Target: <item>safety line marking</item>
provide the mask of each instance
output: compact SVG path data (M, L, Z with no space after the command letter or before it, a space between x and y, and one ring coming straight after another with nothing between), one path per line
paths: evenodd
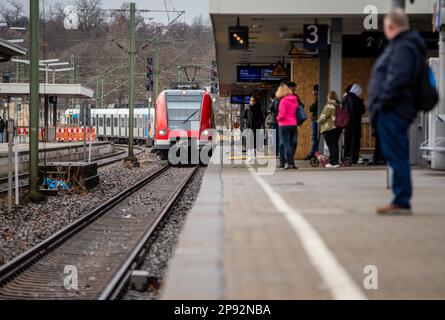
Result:
M250 167L249 171L257 182L268 196L278 211L283 214L300 240L304 249L312 264L315 267L324 283L327 287L335 300L366 300L368 299L361 289L357 285L326 244L320 235L310 223L305 218L302 213L289 206L282 196L275 191L270 185Z

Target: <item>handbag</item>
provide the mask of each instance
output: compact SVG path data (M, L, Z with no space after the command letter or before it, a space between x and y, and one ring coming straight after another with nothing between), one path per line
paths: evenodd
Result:
M297 118L297 126L300 126L304 124L304 123L308 118L306 113L304 109L305 108L304 104L300 101L299 97L297 97L299 104L299 108L298 106L296 114Z
M337 105L336 108L336 115L335 124L336 128L343 129L347 128L349 126L350 120L350 114L348 110L344 107L341 105Z

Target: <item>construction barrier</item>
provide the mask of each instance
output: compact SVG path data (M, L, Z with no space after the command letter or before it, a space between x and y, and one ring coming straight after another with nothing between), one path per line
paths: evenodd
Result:
M57 142L82 142L84 137L84 128L58 128L56 134L56 138ZM17 134L19 143L29 143L29 127L17 127ZM40 127L39 132L39 141L45 141L45 129ZM96 130L97 129L93 128L92 133L92 140L95 141L96 139ZM90 128L87 128L86 133L86 140L89 141L90 135Z
M27 127L18 127L17 130L17 135L19 143L29 143L29 130L31 130ZM39 141L44 141L45 139L45 130L44 128L40 128L39 131Z
M79 142L83 141L85 129L83 128L58 128L57 131L56 137L58 142ZM89 141L90 135L90 128L86 128L86 140ZM96 130L94 127L92 130L92 140L95 141L96 139Z

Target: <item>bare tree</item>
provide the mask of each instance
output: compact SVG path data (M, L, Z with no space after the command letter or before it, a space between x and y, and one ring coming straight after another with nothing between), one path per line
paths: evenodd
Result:
M104 13L102 9L102 0L77 0L76 5L78 9L79 20L80 24L80 29L83 31L87 31L95 27L97 23L102 23L104 19Z
M29 23L28 17L24 16L23 4L16 0L8 0L9 5L5 4L0 5L0 13L9 27L27 27Z

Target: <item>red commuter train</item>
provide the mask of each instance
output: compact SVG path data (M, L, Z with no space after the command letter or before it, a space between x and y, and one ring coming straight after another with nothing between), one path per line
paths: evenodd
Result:
M183 144L187 142L188 149L201 150L206 146L213 143L213 133L215 128L215 124L212 98L206 90L186 88L182 89L163 90L157 99L155 111L155 123L154 128L155 132L154 139L154 149L162 159L167 160L170 149L178 144Z

